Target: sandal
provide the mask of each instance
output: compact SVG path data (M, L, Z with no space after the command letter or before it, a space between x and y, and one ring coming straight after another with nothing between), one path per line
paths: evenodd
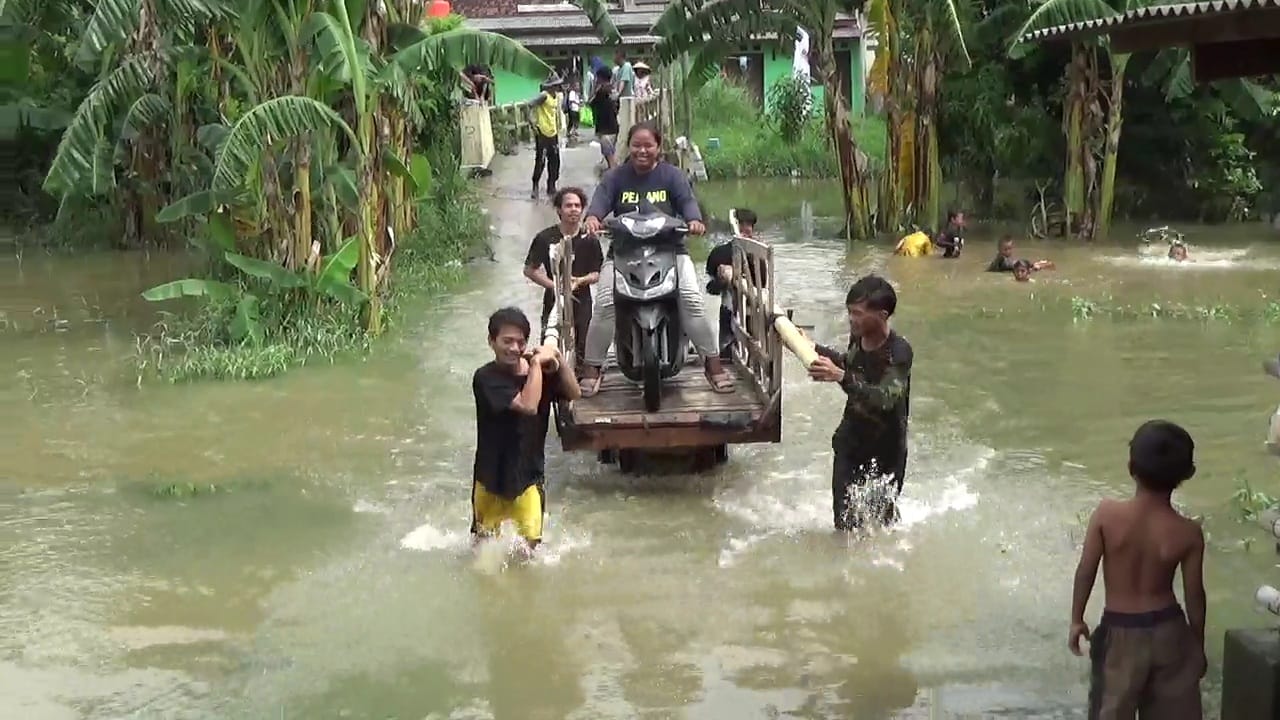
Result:
M731 375L728 371L724 371L714 375L708 373L704 373L710 385L713 392L720 394L730 394L734 392L735 384Z

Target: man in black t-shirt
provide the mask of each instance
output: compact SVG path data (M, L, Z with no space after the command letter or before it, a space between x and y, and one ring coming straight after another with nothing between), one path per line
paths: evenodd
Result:
M573 304L574 345L577 363L581 363L584 356L587 330L591 319L593 286L598 282L604 258L599 240L582 229L581 221L587 198L583 189L568 186L559 190L552 198L560 222L541 231L532 239L525 261L524 276L544 289L541 322L542 342L546 341L555 300L556 275L558 271L563 238L572 238L572 257L571 276ZM556 313L557 325L560 314Z
M596 81L593 93L588 103L592 113L596 140L600 145L601 153L606 162L607 167L611 169L617 165L616 147L620 130L618 117L619 107L618 100L614 97L611 70L605 66L596 71Z
M541 346L528 352L529 320L518 308L503 308L494 313L488 321L488 339L495 359L475 371L472 382L476 411L477 439L473 467L471 534L477 538L497 534L503 521L513 521L530 552L541 541L545 500L543 485L545 462L544 450L552 400L574 400L580 396L574 373L561 360L555 347Z
M908 341L889 327L889 320L896 308L897 298L893 287L881 277L873 275L860 279L851 288L846 299L851 328L851 340L847 351L816 345L819 356L808 369L812 380L837 383L848 396L841 421L833 436L833 514L835 529L846 531L861 527L867 515L887 526L898 519L896 500L903 487L906 469L911 369L914 353Z

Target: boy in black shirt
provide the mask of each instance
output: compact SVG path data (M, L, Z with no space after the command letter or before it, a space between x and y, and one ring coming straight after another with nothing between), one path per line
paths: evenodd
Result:
M942 250L944 258L958 258L963 250L964 242L964 232L966 228L966 219L963 211L952 210L948 212L946 226L933 241Z
M474 372L472 385L476 408L477 441L473 469L471 534L477 538L497 534L503 521L514 522L530 553L541 541L545 500L543 481L545 460L544 449L552 400L574 400L580 396L575 378L554 347L541 346L527 352L530 324L522 310L504 307L493 314L488 321L488 338L495 359Z
M719 317L719 332L720 356L722 361L732 361L735 338L733 328L733 296L731 288L733 265L733 243L731 239L711 249L706 262L706 271L710 278L706 287L708 293L721 296L722 300ZM754 238L754 228L758 221L756 214L748 208L734 209L734 214L738 222L738 233L744 238Z
M1054 269L1055 265L1052 261L1044 259L1034 262L1014 259L1015 243L1013 237L1005 235L999 242L997 254L987 268L987 272L1005 272L1016 273L1018 262L1025 262L1029 267L1030 271L1039 271L1045 269Z
M541 315L542 341L546 342L555 298L555 279L559 264L559 256L562 240L567 237L572 238L572 258L573 316L576 362L581 364L584 356L587 331L591 319L593 286L598 282L604 259L599 240L582 229L581 222L587 199L584 191L576 186L561 189L552 197L560 222L541 231L532 239L525 261L524 276L545 289Z
M812 380L837 383L848 396L843 417L833 436L833 516L836 529L846 531L861 527L865 509L857 507L852 494L870 491L871 515L887 526L897 519L896 497L902 490L906 468L911 366L914 354L909 343L889 327L889 320L896 308L897 296L892 286L881 277L871 275L856 281L845 298L851 325L851 342L846 352L819 345L815 348L820 357L808 368ZM867 488L869 482L891 480L892 488L884 487L885 497L878 498L880 488Z

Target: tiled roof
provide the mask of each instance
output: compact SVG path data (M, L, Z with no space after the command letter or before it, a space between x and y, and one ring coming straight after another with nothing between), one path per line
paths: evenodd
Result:
M1209 0L1204 2L1158 5L1144 7L1104 18L1061 25L1035 31L1022 36L1021 41L1026 42L1077 35L1094 35L1103 34L1112 29L1156 24L1171 21L1186 21L1207 16L1255 10L1280 10L1280 0Z

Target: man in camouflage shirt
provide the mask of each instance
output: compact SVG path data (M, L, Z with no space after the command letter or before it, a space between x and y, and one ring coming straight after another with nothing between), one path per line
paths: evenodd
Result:
M889 320L896 308L896 292L886 280L873 274L856 281L845 298L851 326L851 343L845 352L817 345L818 359L808 368L812 380L838 384L847 396L843 417L833 436L833 514L835 529L848 531L861 527L865 513L887 525L898 519L896 500L903 486L907 457L907 432L909 412L910 378L913 353L910 343L889 327Z

